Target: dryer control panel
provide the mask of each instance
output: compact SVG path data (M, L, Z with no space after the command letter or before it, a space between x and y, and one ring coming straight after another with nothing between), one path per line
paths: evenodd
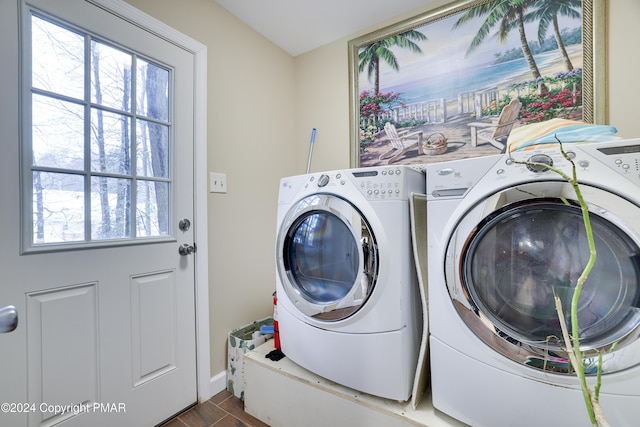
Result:
M283 178L281 179L278 203L283 204L291 203L294 198L301 198L317 192L333 193L348 198L355 192L360 192L368 201L408 200L411 193L425 194L425 174L423 169L405 165L368 167L329 171Z
M356 169L352 170L346 172L350 179L363 195L369 200L396 200L401 199L405 200L410 196L409 191L415 191L415 188L420 188L420 184L424 183L424 175L422 172L407 166L390 166L388 167L380 167Z

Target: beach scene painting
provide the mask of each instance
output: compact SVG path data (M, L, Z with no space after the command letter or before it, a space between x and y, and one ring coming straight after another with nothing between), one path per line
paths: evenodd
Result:
M510 132L515 128L556 118L591 122L583 107L588 89L589 63L584 61L586 51L591 58L590 35L583 32L584 14L591 11L591 3L580 0L541 0L525 2L510 0L476 1L457 2L403 23L376 32L349 42L352 101L352 166L359 167L393 164L420 164L497 154L503 151Z

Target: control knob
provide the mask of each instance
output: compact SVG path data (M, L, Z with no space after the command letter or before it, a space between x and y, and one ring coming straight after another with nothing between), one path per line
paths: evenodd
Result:
M553 161L551 157L547 155L543 154L534 154L528 159L528 163L529 162L538 164L528 164L526 165L529 170L536 173L539 173L547 171L549 167L553 166Z
M318 187L323 187L327 185L329 183L330 179L328 175L324 174L322 174L319 178L317 184Z

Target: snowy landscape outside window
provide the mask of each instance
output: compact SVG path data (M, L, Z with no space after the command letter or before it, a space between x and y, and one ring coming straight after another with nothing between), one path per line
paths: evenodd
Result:
M26 51L25 63L30 65L30 93L26 100L23 158L24 202L25 215L32 217L24 234L29 248L48 246L59 247L72 243L140 241L146 238L166 237L170 234L169 221L172 178L171 173L171 73L169 69L124 48L33 13L30 18L31 46Z

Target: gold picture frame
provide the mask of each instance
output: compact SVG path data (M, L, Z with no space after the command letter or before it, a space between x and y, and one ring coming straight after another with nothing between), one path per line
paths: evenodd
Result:
M500 88L492 83L511 81L516 77L501 75L509 54L517 54L517 48L500 47L496 38L500 20L493 26L485 19L492 13L490 0L460 0L348 41L350 101L350 162L352 167L373 166L390 163L381 154L382 147L371 147L371 143L382 144L376 139L387 134L380 125L384 120L377 120L371 125L370 117L380 117L376 111L366 117L361 116L361 96L366 90L370 97L363 96L363 112L367 101L373 100L372 107L381 106L386 100L397 104L385 112L388 121L399 122L399 118L411 118L412 110L421 111L423 123L420 142L425 147L437 147L439 143L453 143L446 133L460 134L465 128L458 123L455 133L453 125L447 126L446 120L456 114L447 113L456 99L448 98L436 90L447 87L453 91L456 84L463 82L466 92L457 92L457 117L468 113L474 120L501 103ZM589 123L606 124L608 119L606 93L605 21L606 13L604 0L583 0L579 9L580 17L564 17L566 22L572 23L571 32L574 42L570 47L575 57L581 58L581 79L579 90L573 89L574 101L581 100L574 110L579 112L576 119ZM536 41L541 48L554 34L553 21L546 22L546 38L541 42L535 29L536 21L532 20L525 28L527 46ZM415 154L412 159L394 159L393 164L452 160L446 156L418 158ZM486 87L496 87L496 98L484 105L478 93ZM496 52L503 56L500 73L487 65L492 53L499 59ZM520 33L514 20L506 33L513 46ZM474 55L477 63L483 58L486 68L480 71L481 65L465 67L459 64ZM375 83L376 72L393 77L393 81ZM486 84L475 88L468 88L475 81L470 77L466 79L465 70L476 70L467 74ZM436 95L418 106L412 99L424 98L430 90ZM493 153L482 147L468 156L480 156ZM580 43L574 41L579 28L582 38ZM437 89L421 90L427 86L430 81ZM560 51L557 47L554 61L559 61ZM383 61L395 61L396 69ZM380 65L371 65L377 55ZM468 93L473 93L475 102L470 102ZM436 116L438 107L443 111L440 118ZM421 54L409 48L416 46L421 50ZM470 111L463 106L475 103ZM419 72L433 77L417 77ZM379 56L374 47L383 48ZM532 17L527 10L522 16ZM391 53L391 58L383 57L385 53ZM409 92L409 101L402 99ZM541 78L551 77L541 72ZM480 35L487 28L492 31ZM369 77L368 71L374 76L373 81ZM453 28L446 34L444 28ZM494 120L500 111L496 108ZM537 20L538 30L542 21ZM427 101L435 101L430 106ZM461 31L467 25L467 31Z

